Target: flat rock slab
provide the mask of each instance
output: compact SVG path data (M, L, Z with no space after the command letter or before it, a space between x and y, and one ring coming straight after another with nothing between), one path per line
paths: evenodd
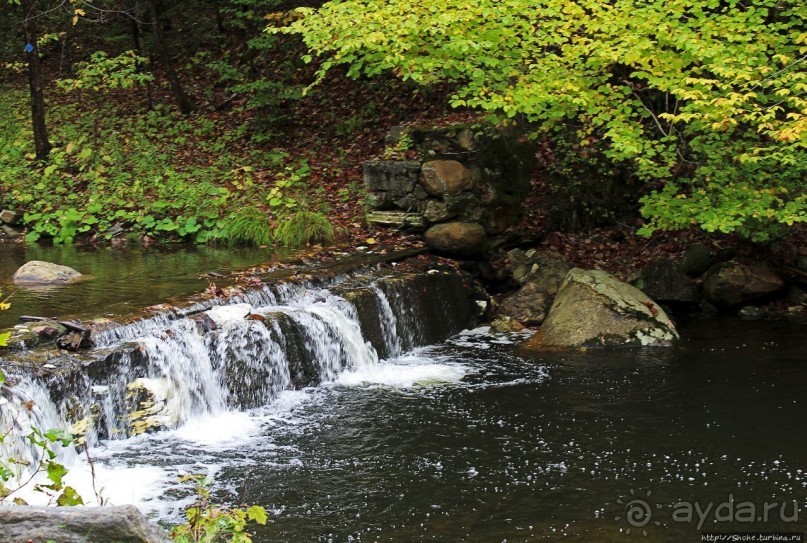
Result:
M45 285L66 284L74 282L82 278L82 274L74 269L69 267L42 261L29 261L18 269L12 277L14 283L18 285Z
M42 507L12 506L0 507L0 543L46 543L51 540L60 543L170 543L170 539L164 531L152 523L133 505L111 507Z

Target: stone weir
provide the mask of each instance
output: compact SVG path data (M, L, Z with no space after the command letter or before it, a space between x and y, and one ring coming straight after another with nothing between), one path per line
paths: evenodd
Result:
M92 349L74 353L43 347L0 354L0 365L8 376L7 386L0 386L0 410L33 403L30 424L42 428L67 427L80 443L94 444L97 440L122 438L179 426L192 418L234 409L248 409L270 404L281 391L335 381L341 372L366 370L415 348L439 342L473 324L479 311L462 277L453 270L400 271L390 266L380 270L361 269L313 279L300 273L273 283L257 283L235 290L236 294L197 302L94 332Z

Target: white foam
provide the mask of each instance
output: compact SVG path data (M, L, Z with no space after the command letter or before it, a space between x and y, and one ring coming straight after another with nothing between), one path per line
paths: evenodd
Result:
M260 427L259 421L246 412L228 411L212 416L198 417L192 419L172 432L172 436L185 441L208 446L218 445L228 447L236 443L243 442L252 438L259 433Z
M218 306L211 308L207 313L213 321L220 325L230 321L243 319L253 312L253 308L250 304L243 303L237 304Z
M470 370L466 366L435 361L434 359L412 355L380 363L372 367L343 372L336 381L339 385L346 386L380 385L398 388L406 388L460 382Z

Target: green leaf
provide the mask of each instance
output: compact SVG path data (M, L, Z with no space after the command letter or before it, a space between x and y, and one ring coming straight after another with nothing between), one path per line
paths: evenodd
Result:
M73 506L84 505L83 498L79 495L75 489L67 485L57 499L57 506Z
M63 465L52 461L48 461L46 469L48 479L53 482L52 488L59 491L62 487L62 480L67 475L68 471Z
M265 509L261 506L253 505L247 509L247 515L248 519L252 520L261 525L265 525L268 519L267 513Z

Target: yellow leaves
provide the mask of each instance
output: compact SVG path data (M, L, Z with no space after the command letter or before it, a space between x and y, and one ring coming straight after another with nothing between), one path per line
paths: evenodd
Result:
M0 310L6 310L10 309L11 305L8 303L4 302L0 302Z
M86 15L85 10L84 10L80 8L75 8L74 13L72 20L72 24L75 25L78 23L79 17L82 17Z

